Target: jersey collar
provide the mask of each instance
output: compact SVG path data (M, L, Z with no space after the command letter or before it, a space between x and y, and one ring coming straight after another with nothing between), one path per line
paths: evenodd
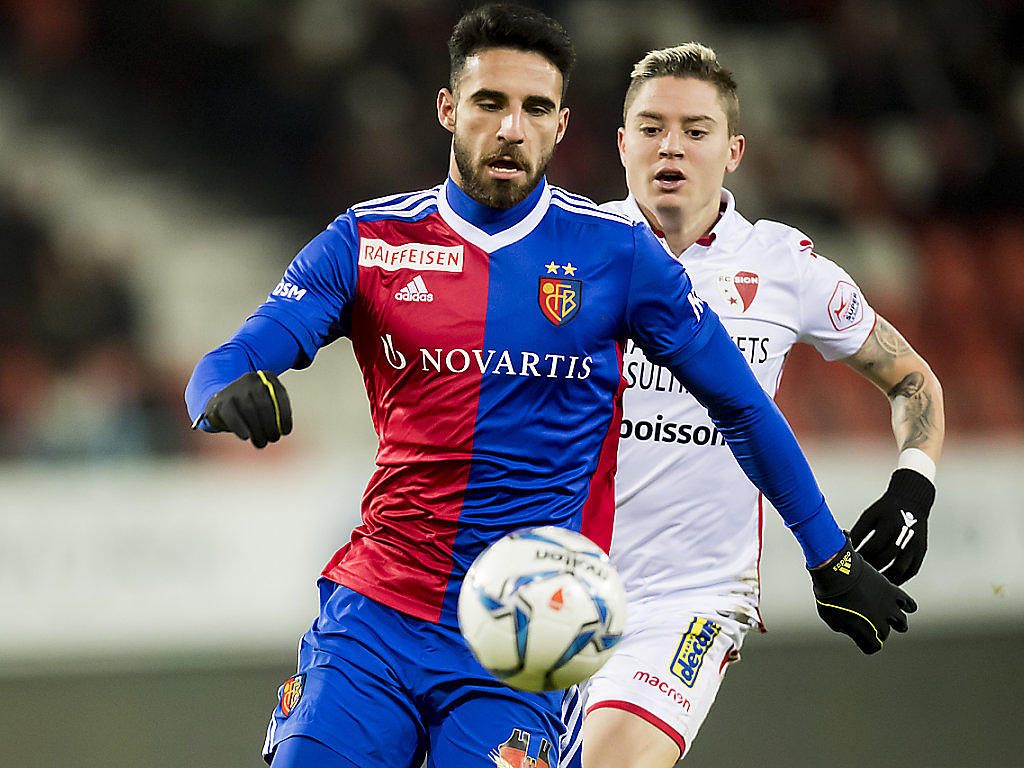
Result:
M481 204L471 198L449 177L439 190L437 199L439 215L445 223L463 239L489 253L508 246L522 239L535 229L546 213L550 205L551 193L545 177L525 200L506 210L495 209Z

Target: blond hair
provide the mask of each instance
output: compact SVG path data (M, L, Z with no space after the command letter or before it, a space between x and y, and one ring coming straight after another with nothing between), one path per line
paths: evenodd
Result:
M623 122L642 85L649 80L662 77L692 78L711 83L718 91L726 116L730 135L736 135L739 130L739 102L736 82L731 72L721 66L714 50L700 43L691 41L678 46L651 51L635 64L630 76L630 84L624 97Z

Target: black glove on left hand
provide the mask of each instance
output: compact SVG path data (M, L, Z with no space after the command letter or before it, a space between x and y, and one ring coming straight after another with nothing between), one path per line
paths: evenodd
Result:
M881 649L891 629L905 633L909 628L907 614L916 611L917 606L914 600L900 588L892 584L855 551L848 536L846 545L827 563L810 570L811 578L819 616L832 630L848 635L865 654L873 654Z
M849 534L856 550L872 565L896 585L902 584L918 573L927 549L927 518L935 498L935 485L923 475L913 469L897 469L892 475L888 488L881 497L864 511Z
M292 416L290 403L286 390L276 375L269 371L258 371L244 374L210 398L201 417L206 419L214 431L230 431L243 440L250 440L256 448L263 448L270 442L275 442L292 431Z

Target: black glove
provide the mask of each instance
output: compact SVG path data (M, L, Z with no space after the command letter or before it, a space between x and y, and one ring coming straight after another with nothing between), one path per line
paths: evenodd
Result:
M819 616L832 630L848 635L866 655L880 651L891 629L905 633L909 627L907 614L917 610L916 602L901 589L892 584L855 551L848 536L846 544L829 562L810 570L811 579Z
M243 440L251 440L255 448L263 448L270 442L275 442L292 431L292 418L290 402L284 386L271 371L258 371L245 374L212 396L204 409L203 416L215 431L230 431Z
M913 469L898 469L893 473L887 489L880 498L864 511L850 533L850 537L857 551L870 563L896 585L902 584L918 573L927 549L927 518L935 498L935 487L929 479Z

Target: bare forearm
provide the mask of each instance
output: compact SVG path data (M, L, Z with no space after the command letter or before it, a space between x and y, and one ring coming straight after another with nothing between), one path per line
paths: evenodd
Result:
M941 452L944 436L943 394L939 381L926 362L890 323L880 316L874 329L858 353L845 361L885 392L891 403L893 432L899 449L918 448L937 462Z
M944 436L944 417L942 392L938 380L925 363L923 371L915 371L908 374L888 392L892 410L892 427L899 449L918 448L927 454L933 461L938 462L941 452Z

